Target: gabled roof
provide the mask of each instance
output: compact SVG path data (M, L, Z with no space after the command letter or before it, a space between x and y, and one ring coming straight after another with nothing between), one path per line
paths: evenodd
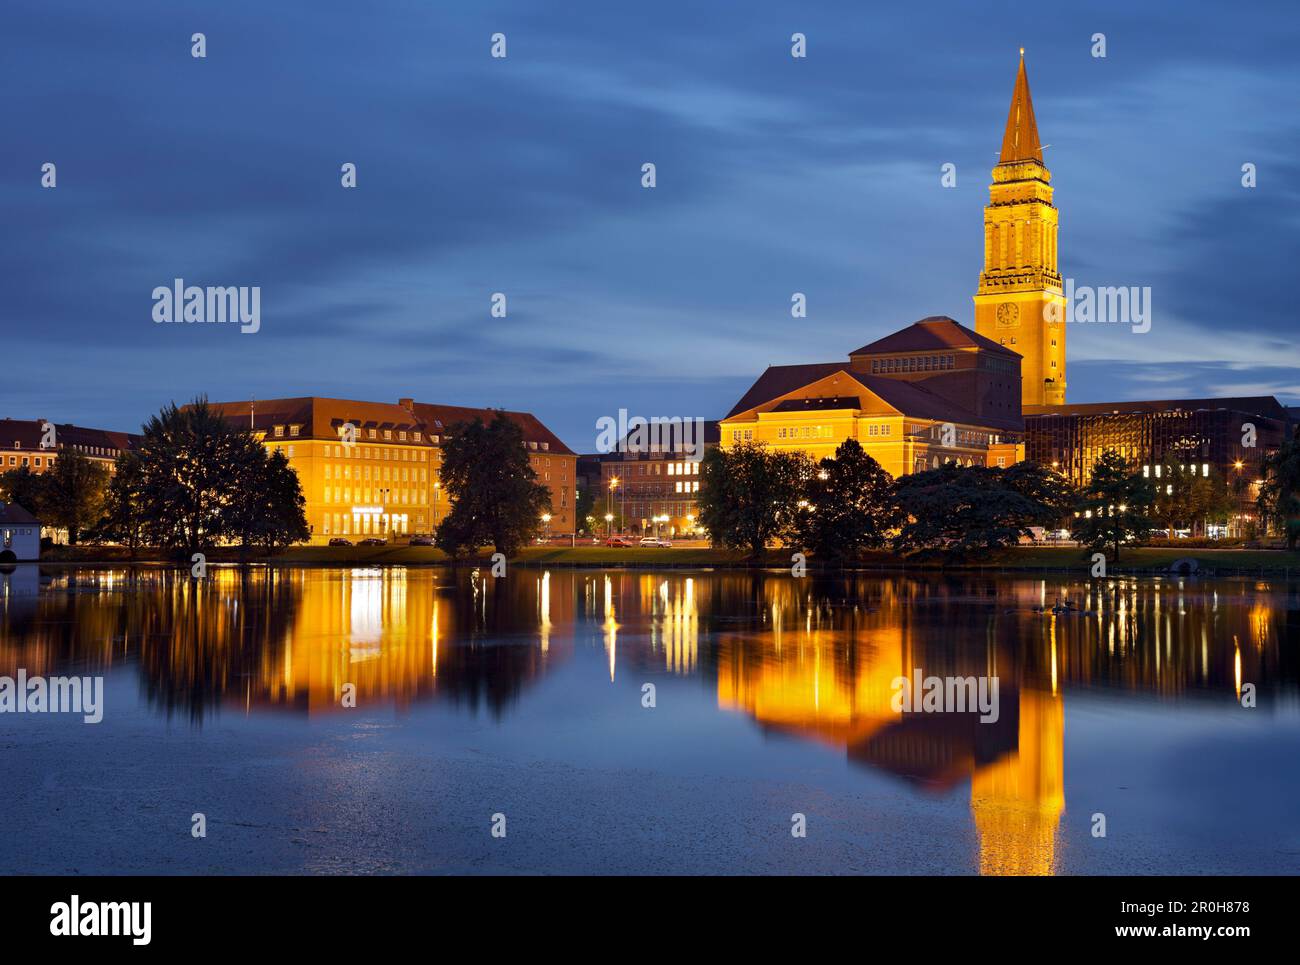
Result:
M769 366L729 412L727 418L748 410L835 372L845 369L845 363L838 362Z
M0 503L0 523L30 525L39 525L39 520L20 505L13 503Z
M1042 152L1026 72L1022 47L1020 62L999 160L1000 164L1029 160L1043 161Z
M964 348L976 348L1015 358L1020 358L1018 353L964 326L947 316L931 316L864 346L850 353L850 357L891 353L934 351Z
M1022 428L1020 421L1013 417L977 416L926 388L923 382L914 382L850 371L845 365L834 364L829 366L829 371L817 374L807 381L784 389L775 395L754 403L749 409L759 408L782 395L822 382L827 390L833 387L836 391L803 399L783 400L765 411L800 411L804 409L870 409L869 401L857 396L844 395L842 390L858 385L901 414L914 418L1017 430ZM830 380L831 375L845 377L849 384L843 386L838 379ZM789 368L820 368L820 365ZM733 410L732 416L748 410Z

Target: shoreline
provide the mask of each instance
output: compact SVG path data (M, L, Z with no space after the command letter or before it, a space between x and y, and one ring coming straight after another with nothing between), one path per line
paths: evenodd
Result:
M749 559L743 552L705 548L641 548L572 547L528 547L508 562L510 566L529 568L668 570L694 569L791 570L791 556L771 549L762 559ZM1300 551L1141 547L1127 549L1118 562L1107 565L1107 575L1266 576L1300 580ZM808 575L857 572L901 573L914 572L1030 572L1091 573L1092 559L1077 547L1020 547L983 561L909 561L883 553L850 562L819 564L814 558L806 561ZM490 555L453 562L436 548L400 546L384 547L336 547L299 546L274 556L252 555L242 560L237 552L221 550L208 554L208 565L295 568L382 567L491 567ZM153 567L190 568L186 561L150 554L135 559L88 556L84 558L54 558L14 565L35 565L48 568L109 567ZM1189 560L1196 566L1193 572L1173 572L1172 564Z

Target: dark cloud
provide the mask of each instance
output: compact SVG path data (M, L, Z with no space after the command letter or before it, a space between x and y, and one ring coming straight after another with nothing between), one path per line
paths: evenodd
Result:
M1095 284L1151 284L1171 323L1202 333L1241 328L1268 353L1269 377L1223 369L1226 382L1296 385L1284 354L1294 326L1283 295L1297 238L1295 162L1300 130L1288 105L1297 83L1295 16L1280 2L1228 15L1208 1L1162 10L1112 2L1038 13L1029 24L1015 5L942 4L920 17L914 8L813 4L405 3L370 6L340 2L180 4L158 0L99 7L56 0L10 0L0 34L0 189L6 225L0 235L0 337L34 364L6 385L4 414L132 428L167 399L310 393L392 398L413 392L431 400L530 408L581 447L600 414L721 415L767 362L827 360L923 315L945 312L968 322L981 249L981 210L1008 103L1018 45L1027 46L1035 103L1062 205L1062 270ZM263 286L262 333L153 326L149 292L177 276L193 284ZM1072 366L1072 398L1145 393L1151 384L1127 365L1096 381L1084 362ZM1261 163L1259 189L1235 189L1235 155ZM807 292L813 314L797 327L787 312L791 291ZM486 298L498 289L511 295L511 317L491 321ZM791 32L807 33L811 57L798 63L787 55ZM644 160L659 165L659 188L648 193L637 184ZM490 33L507 32L509 59L488 58ZM341 162L358 163L360 188L339 188ZM42 162L59 164L59 189L39 189ZM939 165L958 164L958 189L938 189ZM189 57L192 32L207 33L209 58ZM1091 34L1107 33L1108 59L1088 56Z

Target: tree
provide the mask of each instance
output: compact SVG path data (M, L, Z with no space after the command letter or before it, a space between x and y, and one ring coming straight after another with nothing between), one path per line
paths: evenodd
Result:
M218 542L231 533L231 507L247 495L240 487L237 468L246 454L250 435L232 426L201 397L182 410L172 402L144 425L139 451L142 468L140 486L150 535L157 545L190 554Z
M597 532L600 528L594 524L598 515L596 511L593 487L589 485L581 487L577 491L575 501L575 519L578 523L578 531L581 532L584 526L589 533Z
M798 504L812 469L811 460L802 452L769 451L762 443L741 443L725 449L719 447L707 450L701 463L698 502L699 523L707 530L714 545L748 549L752 558L760 558L769 540L793 536L797 527Z
M1015 544L1033 525L1050 525L1057 517L1054 488L1037 499L1020 491L1049 490L1050 480L1028 470L1013 474L1008 470L952 464L899 478L893 491L905 521L894 541L899 551L942 555L960 558L1001 549Z
M139 546L144 542L148 520L145 510L142 485L143 468L140 456L136 451L127 450L119 453L115 461L114 471L106 489L103 504L103 515L90 534L94 542L117 542L127 546L133 558Z
M521 428L499 411L486 426L480 418L451 427L443 448L442 483L453 503L450 511L439 526L436 536L437 545L454 557L473 552L488 542L498 551L510 558L539 531L541 514L550 509L550 494L548 488L536 482L536 474L530 465Z
M83 531L88 530L99 518L109 474L106 469L77 450L64 448L42 476L44 524L67 530L69 545L76 545Z
M1040 506L1042 511L1036 511L1035 525L1058 526L1070 517L1078 501L1079 495L1074 486L1059 472L1035 462L1021 461L1001 471L1003 483Z
M1210 468L1208 475L1204 473L1195 480L1192 488L1191 503L1193 524L1199 522L1201 535L1205 534L1205 524L1210 522L1224 523L1228 521L1237 505L1237 501L1226 478L1215 466Z
M258 546L269 552L309 539L311 534L305 515L305 500L297 475L283 451L267 452L266 448L251 437L247 437L232 471L236 477L240 497L233 501L228 508L227 532L229 537L238 541L243 548Z
M1296 434L1276 450L1265 455L1261 463L1262 480L1257 497L1257 506L1262 517L1281 530L1288 550L1295 550L1300 536L1300 428Z
M852 559L865 549L879 548L886 544L889 532L897 526L899 520L892 489L893 480L855 439L847 439L837 448L835 457L820 460L816 471L808 474L804 498L800 502L796 525L798 542L821 558L836 559Z
M44 524L46 488L46 482L43 475L35 473L27 466L22 466L0 474L0 501L17 504L39 518Z
M1151 512L1152 518L1161 523L1170 539L1176 538L1176 529L1182 524L1191 525L1195 515L1195 489L1198 478L1195 465L1162 465L1154 485L1155 499Z
M162 547L184 552L185 556L225 540L236 540L246 547L256 545L271 550L309 537L300 482L282 452L270 455L251 432L233 425L209 406L203 397L181 410L171 403L143 427L143 437L138 447L139 474L131 483L145 518L145 534Z
M1080 541L1093 551L1113 548L1114 560L1118 561L1122 542L1145 539L1153 529L1152 511L1156 496L1154 484L1139 473L1115 450L1106 449L1094 464L1089 484L1082 490L1073 532Z

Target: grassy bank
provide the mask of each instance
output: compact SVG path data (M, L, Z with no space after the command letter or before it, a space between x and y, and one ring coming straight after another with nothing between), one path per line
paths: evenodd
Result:
M652 548L588 546L566 547L540 546L526 548L511 562L524 566L625 567L790 567L791 552L770 549L760 561L751 560L741 551L693 547ZM1174 561L1190 557L1200 569L1221 573L1279 573L1300 577L1300 554L1283 551L1161 547L1124 548L1120 560L1107 563L1110 572L1151 572L1167 570ZM965 569L1091 571L1091 555L1075 547L1018 547L986 559L962 564L907 560L888 553L869 554L854 569ZM297 546L273 557L249 555L248 562L295 566L340 566L441 565L449 562L448 557L435 547L394 546L366 547ZM42 565L115 564L130 563L129 554L114 547L54 547L42 560ZM206 554L210 563L240 562L239 551L222 548ZM165 562L180 564L142 551L136 563ZM483 554L478 562L489 564L490 554ZM816 560L809 558L809 569L816 569Z

